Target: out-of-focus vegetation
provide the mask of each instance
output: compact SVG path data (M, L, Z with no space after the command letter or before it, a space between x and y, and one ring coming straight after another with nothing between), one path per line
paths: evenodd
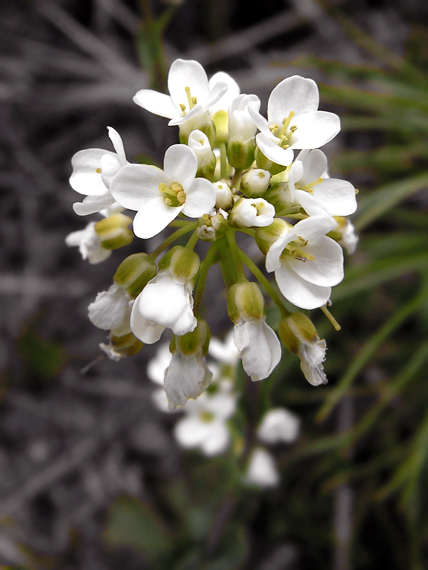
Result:
M156 2L92 1L5 3L3 9L1 142L4 153L1 175L2 302L0 444L0 560L6 568L223 570L246 568L261 570L371 570L387 564L391 570L423 570L428 556L428 386L425 373L428 359L428 62L425 43L427 14L399 4L341 2L335 9L308 2L264 2L256 15L242 2L187 2L172 8ZM337 333L322 314L312 315L329 346L326 363L329 385L318 389L305 383L296 359L285 354L282 364L261 388L274 406L286 406L302 418L301 435L295 444L274 449L281 472L281 486L270 491L243 487L231 451L217 459L179 450L170 435L175 419L152 408L145 366L152 353L147 351L124 363L99 362L83 377L79 370L98 357L97 346L105 338L87 322L86 308L98 292L109 286L117 259L90 268L64 247L65 234L82 227L70 209L74 198L67 184L70 157L80 148L106 146L106 125L120 129L131 158L143 152L158 160L175 136L162 120L147 116L131 102L138 88L163 85L168 64L178 56L197 59L211 71L225 70L235 76L243 92L255 92L265 99L277 81L294 72L315 78L321 85L321 108L335 110L342 118L343 134L326 149L334 176L348 179L359 188L359 209L353 220L361 239L356 253L346 259L345 281L334 290L331 311L343 329ZM244 397L249 403L257 397L257 390L250 384ZM218 332L225 328L224 315L216 315Z

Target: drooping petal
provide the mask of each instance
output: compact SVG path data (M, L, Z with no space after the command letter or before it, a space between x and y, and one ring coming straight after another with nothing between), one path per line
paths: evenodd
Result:
M216 203L216 192L212 183L205 179L201 178L196 178L186 193L186 200L183 209L184 214L192 218L196 218L201 216L206 213L210 212L214 207Z
M241 355L243 368L253 381L258 381L268 377L279 361L281 357L281 348L279 340L273 330L262 320L255 321L247 321L244 325L247 330L249 342L242 350Z
M129 322L131 309L129 304L130 298L125 289L114 284L110 287L108 291L104 291L97 294L95 301L88 306L89 320L97 327L101 329L108 330L121 331L122 335L130 332Z
M108 190L105 194L98 196L86 196L82 202L77 202L73 204L73 209L76 214L80 216L87 215L100 212L103 210L108 208L116 202Z
M344 180L327 178L313 188L313 197L318 200L324 209L329 215L340 216L347 216L352 214L357 210L356 194L354 186L349 182Z
M285 149L279 146L275 140L268 136L264 133L259 133L256 137L256 142L258 147L261 151L268 159L277 164L284 166L288 166L293 162L294 152L290 147Z
M79 193L89 195L101 195L106 192L106 188L101 176L101 159L106 153L115 156L112 152L99 149L86 149L78 152L73 156L71 161L73 169L69 182L72 188Z
M313 284L303 279L284 263L275 273L275 278L281 292L285 298L297 307L310 310L320 307L326 304L330 297L331 293L331 287L324 287Z
M201 395L204 390L208 387L212 377L212 373L203 361L201 356L197 357L185 356L175 351L170 365L166 371L165 378L164 389L167 395L170 409L174 409L179 405L184 406L189 399L194 399Z
M177 182L182 185L184 190L187 191L187 189L192 183L196 174L198 166L198 161L195 153L189 146L182 144L177 144L169 147L166 152L164 158L164 171L166 176L173 182Z
M322 111L316 111L295 116L291 122L291 126L297 127L290 137L290 147L300 149L314 149L323 146L332 140L339 132L341 127L339 117L333 113Z
M312 79L305 78L296 75L285 79L278 84L272 91L268 103L268 119L270 124L275 123L280 126L284 118L287 118L291 110L297 115L318 110L319 100L319 93L317 85Z
M178 107L174 103L170 96L150 89L143 89L136 93L136 95L132 98L135 103L151 113L170 119L181 117L181 113Z
M147 344L153 344L159 340L166 327L146 318L141 314L140 307L141 300L139 295L133 305L131 312L130 323L130 327L134 335L144 343Z

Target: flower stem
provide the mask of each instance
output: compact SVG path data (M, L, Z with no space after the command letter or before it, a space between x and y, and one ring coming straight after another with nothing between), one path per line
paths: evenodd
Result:
M242 250L238 251L243 262L264 288L273 301L281 312L282 318L289 316L291 314L285 306L280 296L273 287L267 278L263 274L257 266Z
M243 266L242 260L240 254L242 253L240 249L236 243L235 237L235 233L231 228L226 235L231 252L235 268L237 275L237 282L243 282L247 281Z
M154 259L160 255L169 245L184 235L196 229L198 222L191 222L177 230L169 236L149 255Z
M222 178L226 178L227 176L227 167L228 165L227 161L226 146L224 142L223 142L219 144L220 152L220 177Z
M199 270L197 284L194 293L194 313L197 314L201 303L203 292L207 277L208 272L211 266L216 262L215 259L219 243L215 241L210 247L201 265Z

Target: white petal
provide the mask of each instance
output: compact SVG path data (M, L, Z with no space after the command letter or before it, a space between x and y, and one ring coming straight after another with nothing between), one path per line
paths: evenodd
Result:
M174 435L180 445L185 448L192 448L197 447L202 443L209 433L210 426L206 423L202 422L198 416L187 416L180 419L174 426ZM187 411L187 403L185 408Z
M125 324L127 330L122 334L130 333L129 325L129 321L131 309L129 304L130 298L126 291L122 288L114 284L107 290L97 294L95 301L88 306L89 320L98 328L106 330L122 330Z
M249 342L243 350L241 355L242 359L243 368L253 381L258 381L268 377L279 361L281 357L281 348L279 340L273 330L262 320L256 321L247 321L246 326L249 336Z
M230 443L230 433L226 425L219 421L217 422L213 422L210 426L211 428L208 435L202 443L201 448L204 454L208 456L212 456L217 455L224 452L228 447Z
M280 257L285 247L290 241L294 240L298 236L294 230L285 231L270 247L266 255L266 259L265 263L267 272L271 272L276 270L281 267L281 261Z
M77 152L72 158L72 163L73 171L70 177L69 182L72 188L79 193L89 195L101 195L105 193L107 188L102 180L101 173L101 159L106 153L115 156L112 152L99 149L88 149Z
M327 168L327 158L321 150L317 149L311 150L302 150L296 159L302 162L304 170L300 180L300 185L305 185L310 184L319 179L323 174Z
M195 152L189 147L183 144L176 144L168 148L165 154L164 161L164 172L172 182L176 182L180 183L185 191L192 183L195 177L198 166L198 161Z
M355 189L353 185L347 181L338 179L333 179L329 178L314 187L313 192L313 197L317 199L328 214L334 216L347 216L353 214L356 210L357 206Z
M87 215L100 212L105 209L113 205L116 202L108 190L105 194L98 196L86 196L82 202L77 202L73 204L73 209L76 214L80 216Z
M260 441L266 444L270 445L283 442L286 443L292 442L296 440L300 429L300 420L296 415L284 408L276 408L268 411L264 417L257 431L257 436Z
M148 239L160 233L170 222L176 218L183 208L183 206L174 208L167 205L162 196L159 196L147 201L137 213L133 222L133 229L136 236L142 239Z
M263 133L259 133L256 137L256 141L257 145L261 151L268 159L277 164L284 166L288 166L292 163L294 155L293 150L290 148L285 149L279 146L275 140L268 136Z
M234 342L236 347L239 352L243 351L248 345L250 341L250 337L249 332L246 321L241 321L234 325Z
M321 111L301 114L293 118L290 125L298 127L290 137L291 147L301 149L314 149L324 145L331 141L339 132L341 127L339 117L333 113Z
M146 344L152 344L158 341L166 327L147 319L141 315L139 308L140 301L139 296L135 301L132 308L130 320L130 326L133 333L136 337Z
M196 97L197 103L203 106L207 100L209 91L208 80L205 70L197 61L189 60L177 59L171 65L168 77L168 88L172 99L177 108L181 104L185 105L188 110L188 103L185 88L189 86L191 96Z
M205 179L201 178L196 178L186 193L186 200L183 209L184 214L192 218L196 218L201 216L206 213L209 213L214 207L216 203L216 192L212 183Z
M121 168L110 184L110 191L116 201L124 207L133 210L139 210L145 205L147 201L155 197L162 196L159 187L160 182L168 185L170 181L163 171L155 166L131 164Z
M326 212L321 202L305 191L296 189L295 192L295 201L302 206L305 211L310 216L322 215L326 213Z
M215 85L220 82L227 85L227 91L215 104L210 106L211 113L214 114L218 110L224 110L228 111L230 105L235 98L240 94L240 90L239 86L233 78L228 74L224 72L218 72L211 77L209 81L209 89L212 91Z
M148 89L141 89L133 98L134 102L146 110L154 114L170 119L182 116L179 110L172 100L172 98L168 95Z
M246 483L259 486L263 488L275 487L279 484L280 480L279 474L273 456L266 450L262 448L255 448L252 454L245 478Z
M319 237L324 235L337 227L337 221L330 216L324 214L322 215L312 215L308 218L302 220L293 226L293 233L306 239L309 241L316 241Z
M100 163L101 169L101 175L103 182L108 189L112 179L118 172L123 165L118 155L112 154L104 154L101 159Z
M288 265L283 263L280 268L275 273L275 278L281 292L285 298L297 307L310 310L325 305L329 299L331 294L331 287L322 287L308 282L295 273Z
M147 368L147 375L150 380L155 383L159 385L163 386L164 382L165 370L169 365L172 359L172 355L169 349L169 345L170 344L166 343L159 346L155 355L148 363Z
M171 363L166 372L165 377L164 389L168 398L170 409L175 409L176 406L186 404L188 399L194 399L201 395L204 390L208 387L212 377L212 373L206 366L201 357L196 356L194 357L184 356L175 351Z
M274 123L281 125L283 119L288 117L289 113L292 111L297 115L317 110L319 103L319 92L316 83L311 79L304 78L299 76L293 76L280 82L273 90L269 98L268 105L268 119L270 124Z
M341 247L337 242L330 238L325 236L320 236L314 244L309 243L304 249L304 252L314 256L314 260L309 260L305 262L299 261L290 256L287 260L288 265L302 278L309 282L319 286L330 287L335 285L342 281L343 277L343 251Z
M107 127L109 137L111 140L115 150L120 160L121 165L125 165L127 162L123 142L121 137L115 129L111 127Z

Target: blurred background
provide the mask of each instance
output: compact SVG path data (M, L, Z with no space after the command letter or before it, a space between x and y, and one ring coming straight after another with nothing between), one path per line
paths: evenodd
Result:
M171 3L154 0L2 0L0 7L0 369L0 568L89 570L134 569L213 570L372 570L385 563L392 570L421 570L428 567L428 227L428 4L423 0L271 0L249 3L243 0L187 0ZM183 451L172 436L177 416L160 412L152 403L153 385L145 374L154 346L118 363L98 358L106 334L89 323L86 309L98 292L109 287L122 252L95 266L82 260L76 248L66 248L65 237L88 223L71 211L77 197L68 184L73 153L85 148L110 148L107 125L120 131L130 162L147 154L160 163L167 147L177 141L177 131L132 103L134 93L145 86L164 91L169 64L178 57L199 60L210 76L221 69L233 75L244 93L257 93L264 109L271 89L282 79L295 73L315 79L321 88L321 108L341 115L343 132L325 147L332 177L348 179L358 190L359 211L351 218L361 239L356 253L345 258L345 281L334 289L332 312L343 328L337 333L321 312L311 315L329 347L325 369L330 383L315 389L304 380L296 358L287 354L269 382L271 406L289 408L302 421L297 441L272 448L281 483L273 488L242 485L227 453L209 459L197 450ZM207 319L216 335L229 328L223 299L211 294ZM136 239L127 252L154 248Z

